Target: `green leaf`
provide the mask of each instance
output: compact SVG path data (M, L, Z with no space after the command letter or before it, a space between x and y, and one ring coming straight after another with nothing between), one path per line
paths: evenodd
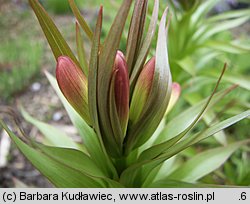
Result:
M151 19L146 36L144 40L142 42L141 48L136 61L135 65L134 65L132 73L130 73L130 87L131 93L132 93L138 77L142 69L147 57L150 47L152 41L155 34L156 29L158 20L159 4L159 0L155 0L154 7Z
M201 4L198 6L197 5L197 9L193 12L192 17L192 23L197 23L198 19L199 20L206 15L207 15L207 13L220 1L218 0L208 0L206 1L205 1Z
M92 187L103 187L101 183L91 177L87 176L78 169L75 169L74 166L69 166L51 157L44 154L44 153L40 152L29 146L20 140L14 133L10 131L8 127L0 120L0 125L4 128L20 150L41 173L46 177L57 187L65 188L65 187L69 188Z
M80 65L77 59L76 58L68 45L52 20L41 5L38 0L29 0L29 2L35 13L39 22L51 48L56 60L59 56L64 55L68 56L69 57L80 67Z
M181 132L177 135L170 139L162 143L155 145L148 149L143 152L142 153L139 158L138 160L141 161L155 158L156 157L163 153L164 151L170 148L185 136L195 125L201 118L207 109L217 89L219 85L226 68L226 65L225 65L220 77L219 78L215 87L214 90L202 109L191 123L189 126L188 126Z
M208 150L197 155L186 162L179 168L172 173L172 174L168 176L168 179L173 179L173 180L177 179L186 182L194 182L219 168L235 151L250 141L248 140L230 144L224 147L215 148L215 149Z
M126 55L126 59L128 67L129 73L130 74L135 63L136 58L138 55L140 48L143 35L145 20L146 17L148 0L143 0L141 1L137 1L136 0L132 18L130 22L130 26L127 40Z
M94 128L97 133L97 134L101 139L101 135L100 131L98 114L97 95L97 85L98 65L100 45L100 40L102 25L102 8L101 6L99 13L94 35L92 45L90 57L89 71L88 84L88 102L91 120Z
M127 140L125 152L128 153L133 149L140 146L145 143L154 132L158 126L162 119L166 111L169 100L171 95L172 85L172 81L171 76L168 59L167 41L166 30L166 26L167 8L162 17L160 24L158 35L157 45L156 52L156 59L154 76L151 90L146 103L138 121L130 128L127 134Z
M89 37L90 41L92 41L93 37L93 33L83 17L82 16L79 10L76 5L74 0L68 0L68 1L73 13L74 13L75 16L78 21L78 22L82 28L85 32L88 37Z
M217 33L230 29L234 28L244 23L249 20L250 16L246 17L243 17L231 20L229 20L225 21L210 25L208 25L207 29L205 31L200 37L199 41L203 41L209 39L209 38Z
M209 23L211 22L215 22L219 21L224 20L235 18L243 17L245 16L249 16L250 14L250 9L239 9L241 10L237 10L224 12L220 14L214 15L212 16L207 19Z
M209 126L210 126L212 122L213 124L219 122L216 116L216 115L213 110L209 110L204 116L203 119L205 123ZM219 143L225 146L226 144L227 146L227 140L226 135L224 131L222 131L215 134L214 137ZM192 106L196 103L201 99L201 95L200 94L196 94L196 96L190 95L187 98L186 96L186 101L192 105Z
M141 183L141 182L146 181L145 180L151 171L159 165L160 165L165 161L185 149L192 145L193 145L226 128L249 116L250 114L250 110L249 110L242 113L221 122L209 128L204 131L188 137L167 150L166 152L158 157L153 159L154 160L148 160L140 162L135 163L137 164L132 165L123 172L120 178L120 182L127 187L130 187L135 186L140 187Z
M205 47L209 47L219 51L226 52L234 54L239 54L248 53L250 50L243 46L227 42L218 41L212 40L208 41L204 44Z
M179 134L187 128L197 116L205 105L208 100L208 98L203 100L195 105L182 112L171 120L167 124L158 137L154 144L158 144L162 142L170 139ZM210 108L214 105L220 100L227 94L236 88L236 86L232 86L227 89L221 91L215 94L211 102ZM178 126L175 125L178 124Z
M76 41L78 57L81 67L86 77L87 76L88 78L88 64L84 48L84 41L83 41L79 27L79 25L76 21Z
M100 51L99 59L98 76L98 85L97 89L98 95L97 94L99 116L100 122L100 127L102 134L103 140L106 148L109 154L115 157L120 154L120 150L115 145L114 137L109 116L108 106L109 90L109 86L113 70L114 62L117 51L118 50L122 34L125 24L128 15L132 0L124 0L121 6L113 23L106 39L103 46Z
M101 142L96 134L93 129L86 124L86 123L67 101L61 92L54 77L46 71L46 75L50 82L63 104L65 108L68 113L71 120L74 125L78 130L91 157L95 162L98 167L104 172L107 177L112 178L117 178L117 173L104 148Z
M88 175L92 177L106 177L103 173L96 165L91 159L89 156L80 151L72 149L64 148L51 147L43 145L37 144L35 145L46 155L61 163L71 167L80 171L86 175Z
M32 117L22 108L21 110L22 114L25 119L26 120L38 128L45 137L49 142L52 145L57 147L61 147L70 148L79 149L80 146L76 143L68 136L62 131L50 125L40 121Z
M192 183L183 182L178 180L164 179L162 180L160 180L153 183L146 187L151 188L224 188L228 187L231 188L236 186L219 185L208 184Z
M122 146L124 137L123 132L121 128L120 122L117 111L115 100L115 81L116 73L118 72L115 72L112 77L110 84L109 104L110 115L110 119L112 128L114 134L116 145L122 152Z
M188 56L183 59L177 61L177 63L181 68L192 76L195 76L195 65L191 57L189 56Z
M222 130L230 126L243 119L248 117L250 114L250 110L248 110L242 113L225 120L216 124L211 127L210 127L203 131L196 134L190 136L176 144L175 146L170 148L162 155L157 159L164 159L165 160L169 158L183 150L190 146L195 144Z

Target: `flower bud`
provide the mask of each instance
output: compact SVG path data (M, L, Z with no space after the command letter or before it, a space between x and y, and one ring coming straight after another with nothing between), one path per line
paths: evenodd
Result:
M145 105L149 95L152 85L155 69L155 57L152 57L147 63L142 70L138 78L133 94L130 109L130 119L132 123L135 123L139 118L143 109L144 105Z
M125 135L126 130L128 121L129 113L129 80L127 64L125 60L125 58L122 52L118 51L116 55L114 66L115 78L115 82L114 88L116 107L118 116L123 134Z
M177 102L181 93L181 87L178 83L174 82L173 84L172 82L172 90L170 100L165 114L169 113L169 112L174 106Z
M88 106L87 80L81 69L68 57L66 56L60 56L58 59L57 63L56 72L56 78L60 89L64 95L65 97L72 106L81 116L88 124L90 124L90 120Z

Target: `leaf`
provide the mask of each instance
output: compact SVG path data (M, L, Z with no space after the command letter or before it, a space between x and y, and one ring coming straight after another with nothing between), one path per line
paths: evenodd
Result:
M132 165L125 170L120 177L120 182L127 187L131 187L137 185L135 186L140 187L141 183L142 182L146 179L150 172L159 165L173 156L178 154L178 153L192 145L193 145L226 128L249 116L250 114L250 110L249 110L242 113L221 122L209 128L204 131L188 137L167 150L166 152L158 157L153 159L135 163L136 164Z
M199 41L203 41L209 39L209 38L217 33L230 29L234 28L246 22L250 18L249 16L247 17L243 17L231 20L229 20L214 24L210 25L208 25L208 27L200 37Z
M41 5L38 0L29 0L29 2L35 13L39 22L51 48L56 60L59 56L64 55L70 57L80 68L80 64L76 58L68 45L52 20Z
M95 180L96 179L91 178L73 167L64 164L32 148L23 142L9 130L9 129L0 119L0 125L4 128L20 150L41 173L45 176L57 187L65 188L65 187L69 188L92 187L102 187L102 185Z
M192 13L192 21L190 22L194 23L197 23L197 21L207 14L209 11L210 10L220 1L218 0L206 0L208 1L203 1L205 2L196 7L198 8Z
M195 66L194 62L190 56L188 56L183 59L177 61L177 63L181 68L192 76L195 76Z
M187 128L197 116L200 112L202 108L205 104L207 102L208 98L203 100L195 105L182 112L171 120L167 124L158 137L154 144L158 144L169 139L173 138L174 136L179 134ZM221 91L215 94L211 102L210 108L211 107L224 97L227 94L236 88L236 86L232 86L227 89ZM176 128L176 124L178 124L178 128Z
M249 140L230 144L224 147L215 148L215 149L208 150L197 155L186 162L179 168L172 173L172 174L168 176L168 179L173 179L173 180L177 179L186 182L191 182L191 183L196 181L208 174L214 171L218 168L238 149L242 146L249 142Z
M84 48L84 41L83 41L79 27L79 25L76 21L76 40L77 50L79 62L84 73L87 78L88 76L88 66L89 68L88 64Z
M113 70L114 62L117 51L118 50L122 34L125 24L128 15L132 0L124 0L111 27L111 28L100 52L99 58L98 77L98 85L97 89L98 95L97 94L99 116L100 122L100 127L102 134L103 140L106 148L109 154L115 157L120 154L119 149L115 145L114 136L112 130L111 123L109 117L108 104L109 90L109 86Z
M105 177L103 173L96 165L91 159L89 156L77 150L65 148L51 147L43 145L37 144L35 145L46 155L61 163L71 167L80 171L83 173L92 177L100 177L98 178Z
M209 47L219 51L231 53L235 54L239 54L248 53L250 50L243 46L227 42L218 41L212 40L208 41L204 44L205 47Z
M162 179L164 180L160 180L153 183L146 187L149 188L227 188L234 187L236 186L220 185L207 184L195 183L190 183L179 181L180 180Z
M145 20L146 17L148 0L144 0L140 1L137 1L136 0L132 18L130 22L130 26L127 40L126 55L126 59L128 66L129 74L130 74L135 63L136 58L138 55L140 48L143 35Z
M145 143L154 132L158 126L162 119L166 111L168 103L170 99L172 87L172 81L171 76L168 59L167 40L166 31L166 27L167 8L162 17L160 24L158 35L157 45L156 52L156 57L155 70L154 74L152 87L146 103L143 110L137 123L131 127L130 126L130 130L127 134L127 138L125 150L125 154L130 152L133 149L140 146Z
M110 118L112 129L114 134L114 138L116 143L116 145L122 152L122 146L124 137L123 132L121 128L120 121L118 116L117 111L115 100L115 79L117 72L115 72L112 77L110 84L109 105L110 114Z
M248 111L242 112L242 113L227 119L212 126L203 131L196 134L190 136L176 144L175 146L169 149L162 155L157 159L161 159L164 158L164 160L165 160L169 158L183 150L190 146L195 144L222 130L230 126L243 119L248 117L250 114L250 110L246 110Z
M89 71L88 82L88 102L91 120L94 128L98 135L101 139L101 135L100 131L98 114L97 95L97 85L98 69L99 53L98 55L100 48L100 40L102 25L102 8L101 6L99 13L94 35L92 45L90 57Z
M213 123L219 122L216 116L216 115L213 110L210 110L204 115L203 119L205 123L209 126ZM214 135L214 138L221 144L225 146L227 145L227 140L226 135L224 131L222 131ZM188 95L190 96L186 97L186 101L192 105L192 106L196 103L201 99L201 95L197 94L195 98L193 95Z
M155 34L158 19L159 5L159 0L155 0L154 7L151 19L147 33L145 38L142 42L141 48L139 53L135 64L133 70L131 74L130 72L130 87L131 93L132 93L138 77L145 62L150 48L151 43Z
M38 128L45 137L50 143L50 144L54 146L61 147L70 148L79 149L79 146L68 136L62 131L50 125L35 119L36 118L31 117L22 107L21 110L22 114L25 119L26 120Z
M224 20L235 18L237 18L245 16L249 16L250 14L250 9L239 9L241 10L236 10L224 12L220 14L214 15L210 17L207 19L209 23L211 22L215 22L219 21Z
M225 75L223 79L225 81L235 84L239 85L238 86L247 90L250 90L250 79L248 75L240 75L236 73L225 73ZM216 69L215 71L211 71L211 70L208 72L204 72L204 75L208 75L214 77L215 77L217 73Z
M71 120L74 125L78 130L91 157L95 162L98 167L104 172L107 177L112 178L116 178L117 174L115 169L106 152L101 142L96 134L91 127L89 127L86 123L80 116L70 105L64 97L61 92L57 84L55 79L52 75L47 72L46 71L46 75L50 82L63 104L65 108L68 113Z
M189 126L188 126L181 132L177 135L166 141L162 143L155 145L148 149L143 152L142 153L139 158L138 160L141 161L155 158L161 154L166 150L170 148L185 136L195 125L201 118L207 109L217 89L219 85L226 68L226 65L225 65L221 74L214 89L214 90L210 96L202 109L191 123Z
M74 0L68 0L68 1L73 13L74 13L75 16L78 21L78 22L82 28L85 32L88 37L89 37L90 41L92 41L93 37L93 33L83 17L82 16L79 10L76 5Z

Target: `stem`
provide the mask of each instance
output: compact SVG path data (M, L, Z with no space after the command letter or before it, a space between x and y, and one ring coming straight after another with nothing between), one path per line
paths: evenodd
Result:
M123 157L115 159L114 163L118 174L120 176L123 171L127 168L127 160L126 162L127 157L123 156Z

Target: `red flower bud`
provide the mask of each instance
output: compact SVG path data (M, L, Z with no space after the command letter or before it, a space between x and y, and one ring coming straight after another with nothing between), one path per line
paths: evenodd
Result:
M145 104L149 95L152 85L155 69L155 57L152 57L147 63L142 70L139 76L133 93L130 109L130 119L132 123L136 122L139 118Z
M170 99L166 112L166 114L172 109L177 102L181 93L181 87L178 83L174 82L173 84L172 82L172 90Z
M120 122L121 128L124 134L125 134L127 126L129 113L129 80L127 64L125 60L125 58L122 52L121 51L117 51L117 52L114 65L115 79L115 85L114 87L116 107L118 116L120 120Z
M66 56L60 56L58 59L57 63L56 72L56 78L59 86L61 90L65 97L72 106L82 117L88 124L90 124L90 120L88 106L87 80L81 69L68 57Z

